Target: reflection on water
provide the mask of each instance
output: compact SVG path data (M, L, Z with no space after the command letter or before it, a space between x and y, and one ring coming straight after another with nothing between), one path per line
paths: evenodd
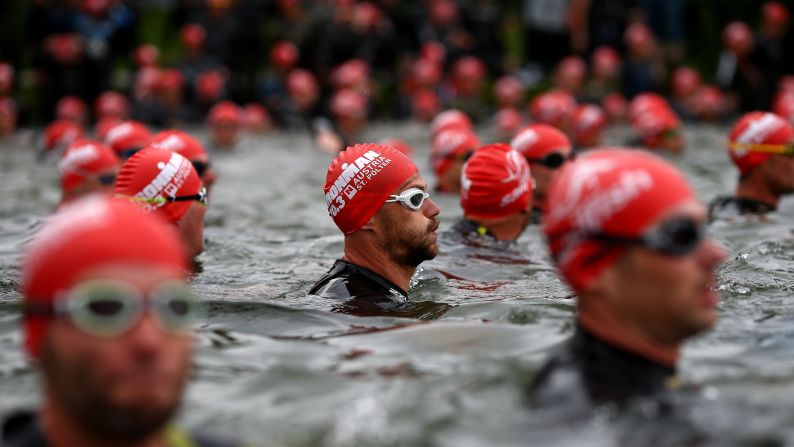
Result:
M306 293L342 253L342 238L327 215L321 190L330 156L313 151L303 134L274 136L245 142L237 153L216 155L215 163L219 176L207 218L207 252L201 256L203 271L194 282L208 302L208 315L198 331L196 369L181 417L185 424L272 445L391 446L626 445L646 433L660 433L657 445L679 445L689 432L674 420L640 424L635 419L617 420L605 407L587 424L570 428L558 415L538 413L524 405L524 390L550 351L570 335L575 304L569 289L555 276L537 227L530 227L515 245L467 247L443 232L440 257L423 265L412 282L411 301L415 314L358 317L331 311L338 303L307 297ZM728 262L720 269L721 321L715 330L687 345L680 370L684 379L702 384L688 399L688 419L703 437L695 445L794 445L794 355L794 232L794 206L788 200L763 223L742 220L715 223L710 234L732 252ZM37 166L25 138L0 145L0 377L0 412L38 401L36 376L21 352L16 307L18 276L16 265L21 245L59 198L54 159ZM701 127L688 129L689 151L680 159L670 159L685 170L703 201L733 189L735 173L723 150L725 128ZM404 125L373 128L370 141L398 134L416 148L420 170L427 175L428 136L423 126ZM434 195L442 211L442 230L448 230L461 215L456 197ZM623 141L626 131L618 129L609 136L613 143Z

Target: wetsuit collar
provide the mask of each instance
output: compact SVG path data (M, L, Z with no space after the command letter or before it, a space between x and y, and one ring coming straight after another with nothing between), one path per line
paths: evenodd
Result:
M669 368L675 369L678 358L678 350L673 351L660 348L644 340L638 339L629 339L611 328L594 320L586 315L580 314L577 318L577 326L605 343L645 358L653 362Z
M467 219L463 219L455 226L463 233L471 233L476 234L479 236L486 236L495 237L488 229L488 228L481 224L472 220Z
M369 279L383 287L385 290L393 289L402 295L407 298L408 294L407 292L401 288L380 275L372 271L354 264L348 261L342 259L338 259L335 264L345 264L346 268Z

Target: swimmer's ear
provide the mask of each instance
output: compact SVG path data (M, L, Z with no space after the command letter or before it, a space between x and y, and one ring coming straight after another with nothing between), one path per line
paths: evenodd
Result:
M378 213L374 216L361 227L359 231L376 231L376 227L378 227Z

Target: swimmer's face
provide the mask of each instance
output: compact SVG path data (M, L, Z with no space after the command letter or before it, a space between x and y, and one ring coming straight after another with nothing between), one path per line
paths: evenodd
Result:
M713 326L717 318L716 308L718 295L712 290L716 283L715 269L725 258L724 250L708 238L704 238L692 252L681 256L666 255L643 247L629 248L621 259L608 269L609 284L602 298L609 302L609 307L619 322L628 329L643 334L646 339L662 345L677 345L688 337ZM701 204L692 201L674 209L660 218L658 224L674 217L688 216L699 223L706 223L706 210Z
M540 163L530 163L530 168L534 181L533 198L532 202L534 207L543 210L547 209L547 196L550 186L560 173L565 164L557 168L550 168Z
M762 166L764 176L771 190L779 194L788 194L794 192L794 158L782 155L774 155L767 161Z
M450 193L459 193L461 189L460 181L462 169L465 162L461 159L455 159L448 168L438 180L441 190Z
M204 249L204 220L207 207L198 202L192 202L190 207L181 218L177 221L177 225L188 253L191 258L199 255Z
M189 370L193 346L191 332L170 333L163 330L155 317L146 312L129 331L117 337L98 337L87 334L65 319L56 319L49 325L42 349L41 361L46 399L55 402L86 430L99 435L109 441L127 442L149 436L169 421L178 407ZM181 279L177 272L150 267L119 266L96 269L83 275L82 280L120 280L131 284L145 292L166 280Z
M239 127L237 124L230 122L221 122L213 125L212 128L212 136L213 144L217 146L224 147L234 146L237 142Z
M411 210L399 203L386 203L372 219L371 224L381 248L394 260L401 265L416 267L423 261L433 259L438 253L437 239L439 207L429 198L424 201L420 210ZM427 192L427 183L416 173L392 193L398 195L409 188L418 188Z

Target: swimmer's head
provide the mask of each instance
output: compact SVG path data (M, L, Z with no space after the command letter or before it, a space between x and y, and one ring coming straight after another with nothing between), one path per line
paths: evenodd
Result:
M328 211L338 228L346 235L354 234L375 215L399 186L412 176L418 174L418 169L411 160L395 149L377 144L357 144L341 152L328 168L324 190Z
M794 129L786 120L772 113L759 111L745 114L735 123L730 133L728 144L729 156L742 175L744 175L773 157L776 153L783 154L787 147L794 144Z
M515 220L515 224L511 224L510 234L504 238L514 240L529 223L533 184L529 164L521 154L506 144L495 143L477 149L463 167L461 178L461 206L467 219L475 220L488 226L488 223L501 224L510 219Z

